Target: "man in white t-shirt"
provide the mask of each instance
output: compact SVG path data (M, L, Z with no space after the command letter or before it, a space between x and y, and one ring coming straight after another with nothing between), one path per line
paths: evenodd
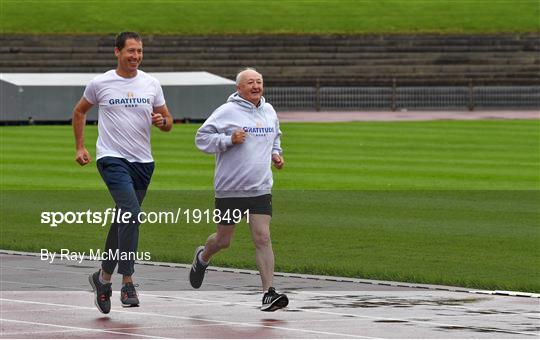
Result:
M116 38L114 52L117 58L117 68L94 78L87 86L82 97L74 108L72 121L76 145L76 160L82 167L91 161L91 157L84 143L84 131L87 111L94 105L98 105L98 137L96 147L97 167L116 205L116 212L121 214L130 213L131 218L128 223L117 223L117 218L111 225L106 242L101 269L88 277L95 294L95 304L102 313L110 313L111 276L118 264L118 273L123 275L120 297L123 307L132 307L140 305L132 278L137 250L140 208L152 175L154 167L150 141L151 124L166 132L172 130L173 118L167 108L160 83L153 77L138 69L143 57L143 46L141 37L136 32L122 32Z

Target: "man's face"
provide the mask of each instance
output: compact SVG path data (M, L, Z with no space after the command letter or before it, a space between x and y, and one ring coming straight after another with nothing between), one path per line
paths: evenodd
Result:
M121 70L127 73L131 73L136 72L143 58L142 42L134 39L127 39L124 48L121 49L115 48L115 54L118 59L118 65Z
M237 90L240 96L253 104L257 106L260 101L261 97L263 93L263 80L261 75L255 71L249 70L243 72L237 86Z

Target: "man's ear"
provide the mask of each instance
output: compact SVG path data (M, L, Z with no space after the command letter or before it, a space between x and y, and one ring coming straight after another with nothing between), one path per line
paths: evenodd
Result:
M116 46L114 49L114 53L116 57L118 57L120 53L120 51Z

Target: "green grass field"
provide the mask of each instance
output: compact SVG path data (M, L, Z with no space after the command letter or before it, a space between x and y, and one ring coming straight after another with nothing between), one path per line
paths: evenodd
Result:
M443 0L439 1L413 0L362 0L320 1L298 0L279 1L275 0L263 1L248 0L232 1L223 0L189 1L179 0L131 1L129 5L122 1L113 0L73 1L43 0L1 0L1 29L3 33L86 33L109 34L125 30L133 30L148 34L262 34L285 33L289 34L310 33L322 34L335 33L351 34L364 33L482 33L505 32L537 32L540 27L540 6L538 0Z
M483 288L540 292L540 154L538 137L540 121L448 121L380 123L282 124L286 166L281 172L275 171L274 212L272 228L277 270L379 279L433 283ZM69 126L1 127L1 184L2 190L0 248L33 251L43 248L85 251L102 247L108 229L95 225L61 225L55 228L40 224L40 212L45 211L68 211L103 210L113 205L93 164L80 168L74 161L73 137ZM213 157L196 151L193 140L197 125L177 125L171 134L152 133L156 169L144 207L145 211L173 211L179 208L212 208ZM190 263L193 249L214 229L212 223L145 224L141 230L140 251L151 251L153 260ZM213 265L255 268L254 254L247 227L242 223L238 228L233 245L214 259ZM87 130L87 143L93 155L97 128L90 126Z

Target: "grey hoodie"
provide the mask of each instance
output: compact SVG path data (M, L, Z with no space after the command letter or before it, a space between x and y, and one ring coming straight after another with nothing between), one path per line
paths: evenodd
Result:
M271 154L281 154L280 139L281 133L277 116L273 107L262 97L258 108L243 98L236 92L228 98L227 102L215 110L202 126L197 131L195 140L197 148L203 152L216 154L216 162L214 182L215 194L216 198L233 197L252 197L270 193L273 183L271 168ZM245 143L233 145L231 137L232 133L240 128L247 132Z

